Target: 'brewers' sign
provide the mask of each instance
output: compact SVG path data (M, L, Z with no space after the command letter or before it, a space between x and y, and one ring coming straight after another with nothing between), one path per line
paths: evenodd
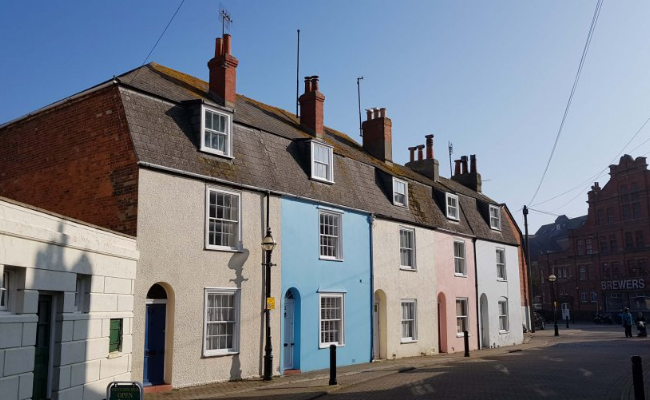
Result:
M601 290L624 290L645 289L645 284L644 279L629 279L625 280L619 280L605 281L601 281Z

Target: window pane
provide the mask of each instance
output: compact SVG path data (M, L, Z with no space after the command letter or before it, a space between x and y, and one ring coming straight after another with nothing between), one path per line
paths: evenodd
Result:
M208 236L210 245L223 246L234 248L238 247L239 235L239 196L220 192L212 191L209 196L210 202L209 207Z

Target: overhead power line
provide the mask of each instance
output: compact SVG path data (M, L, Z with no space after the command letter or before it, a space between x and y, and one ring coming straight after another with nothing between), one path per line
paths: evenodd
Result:
M145 58L140 66L140 67L144 66L164 35L176 16L181 8L185 1L186 0L182 0L174 13L162 32L153 46L146 57ZM130 83L136 78L140 70L138 69L134 75L129 82Z
M603 175L605 171L609 168L609 165L602 169L597 173L589 178L585 180L573 187L557 195L545 200L532 205L534 207L548 202L574 191L574 190L582 188L587 184L590 184ZM645 127L650 121L650 117L648 117L642 125L621 149L613 158L610 164L615 163L618 158ZM630 151L630 153L636 150L650 140L650 137L636 147ZM557 210L562 208L573 201L577 196L558 208Z
M581 58L574 82L565 109L551 152L542 176L533 196L528 204L532 203L536 197L541 187L546 175L555 151L571 106L572 100L578 84L581 73L590 45L592 38L598 19L603 1L604 0L598 0L596 6L587 38L586 42L584 46Z

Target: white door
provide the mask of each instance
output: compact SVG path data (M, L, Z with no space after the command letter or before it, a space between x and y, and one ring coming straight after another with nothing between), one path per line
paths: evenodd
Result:
M373 309L373 359L377 360L380 359L379 340L380 336L379 331L379 302L375 302Z
M284 313L284 369L293 369L294 345L294 300L292 299L285 298Z
M569 304L567 303L563 303L561 304L562 316L562 320L566 320L568 317L570 320L570 313Z

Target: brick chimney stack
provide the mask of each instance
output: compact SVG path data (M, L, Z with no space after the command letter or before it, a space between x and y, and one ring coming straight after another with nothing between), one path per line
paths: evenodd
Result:
M426 158L423 158L423 150L425 149L425 145L419 145L415 147L409 147L410 155L410 161L405 166L435 181L439 181L439 165L438 161L434 159L433 144L434 135L425 135L426 143ZM418 159L414 160L414 150L418 149Z
M471 155L469 159L471 163L468 171L468 156L462 156L459 160L455 160L455 172L451 179L462 184L464 186L472 190L480 193L482 190L482 181L481 176L478 171L476 155Z
M216 38L215 55L208 63L209 73L209 92L221 99L223 105L229 107L234 108L236 100L236 68L238 65L238 61L231 53L231 35L225 34L223 38Z
M392 161L392 121L387 117L385 108L376 108L367 110L367 120L363 122L362 126L363 134L363 149L373 156L383 161Z
M305 77L305 93L299 98L300 106L300 124L313 135L320 138L324 133L324 120L323 113L325 97L319 90L319 76L313 76L309 77Z

